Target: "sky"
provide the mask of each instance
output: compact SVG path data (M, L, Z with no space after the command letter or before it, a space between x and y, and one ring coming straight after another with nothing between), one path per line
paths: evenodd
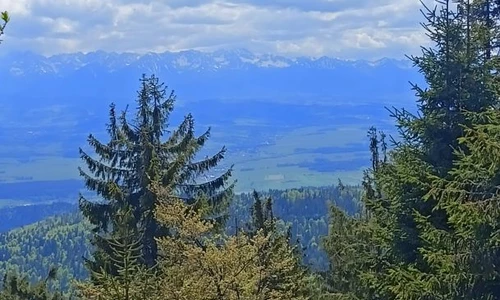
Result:
M419 23L424 20L420 12L422 5L419 0L181 0L142 1L138 0L0 0L0 9L9 11L11 18L0 51L27 50L46 55L73 52L86 52L98 50L122 52L153 52L176 51L191 49L206 51L225 49L243 48L258 53L269 53L291 57L302 56L328 56L349 59L377 59L382 57L403 58L405 54L415 54L420 52L420 45L426 45L427 39ZM423 0L432 6L432 0Z

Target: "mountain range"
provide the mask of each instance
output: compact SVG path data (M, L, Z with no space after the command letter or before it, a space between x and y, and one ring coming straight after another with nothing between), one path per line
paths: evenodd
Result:
M69 54L60 54L47 57L30 52L22 52L12 53L2 56L0 62L9 66L9 72L16 77L32 73L45 74L56 74L62 76L78 70L85 69L91 70L98 66L103 67L110 73L119 72L126 68L136 68L151 72L157 72L161 70L171 70L181 73L186 71L213 72L224 70L247 70L260 68L277 69L281 68L332 69L351 67L363 69L382 67L396 67L404 69L411 68L410 61L385 58L376 61L356 60L342 60L324 56L319 58L305 57L289 58L270 54L258 55L244 49L235 50L221 50L213 52L203 52L192 50L176 52L150 53L145 54L106 52L102 51L90 52L85 54L81 52Z
M186 100L226 99L269 99L277 101L319 101L326 98L331 100L377 102L395 95L411 95L409 81L418 83L422 81L420 75L409 60L399 60L386 58L376 61L355 60L351 61L327 57L314 58L310 57L289 58L270 54L258 55L243 49L209 52L190 51L139 54L131 53L98 52L61 54L48 57L29 52L19 52L0 55L0 76L3 97L12 96L21 97L25 100L36 98L38 102L49 103L74 100L88 105L94 102L96 97L105 100L121 101L134 95L138 87L138 80L142 74L155 74L170 87L176 90L178 96Z

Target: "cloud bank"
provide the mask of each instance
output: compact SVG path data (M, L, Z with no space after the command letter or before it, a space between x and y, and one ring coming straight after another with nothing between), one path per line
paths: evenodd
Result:
M382 57L404 58L404 54L419 53L419 45L426 44L427 40L419 24L423 19L419 11L421 5L418 0L194 0L170 0L150 1L128 0L0 0L0 10L10 11L12 21L7 28L0 51L27 50L47 55L69 52L85 52L99 50L122 52L157 52L193 49L207 51L223 48L245 48L256 53L271 53L288 56L330 56L342 58L354 58L375 59Z

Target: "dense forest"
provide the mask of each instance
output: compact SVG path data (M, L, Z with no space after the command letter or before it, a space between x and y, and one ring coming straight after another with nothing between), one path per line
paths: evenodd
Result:
M50 288L62 291L66 294L73 292L71 281L75 279L83 280L89 276L81 258L91 253L91 247L88 241L90 234L91 227L72 204L57 203L44 206L37 206L44 208L43 212L50 212L58 216L46 218L39 222L0 234L0 277L6 274L1 270L9 270L26 275L32 283L41 280L51 268L58 267L58 277L51 281ZM328 267L328 260L321 248L321 237L328 233L328 205L337 205L353 215L358 211L356 207L359 203L360 187L354 187L338 185L326 187L310 187L288 190L272 190L262 194L262 197L270 197L273 201L273 211L280 220L281 226L291 226L291 239L298 244L302 250L302 262L317 271L325 271ZM229 214L233 221L226 222L226 234L233 235L236 231L237 224L247 224L251 221L249 213L253 199L253 194L244 193L235 196L229 210ZM25 207L0 210L0 218L16 213L33 216L31 210L35 206ZM66 205L76 212L60 213L56 208L62 205ZM334 202L330 199L340 199Z
M71 280L76 279L82 280L88 277L88 273L82 262L82 256L88 255L90 251L87 240L90 236L90 226L79 213L75 212L47 218L42 221L0 235L0 270L8 270L17 274L22 274L31 282L41 281L47 274L51 268L57 267L58 275L51 283L50 288L67 292L71 291ZM2 272L1 276L5 276L6 272Z
M303 188L234 195L233 168L219 168L226 155L225 146L211 155L199 154L212 135L210 128L197 134L194 117L188 113L178 126L169 125L169 117L174 113L175 97L155 75L142 75L134 111L120 110L112 103L109 108L108 137L104 142L91 133L79 152L83 163L79 171L88 192L93 192L100 200L80 196L77 213L59 216L0 235L0 268L6 271L0 291L1 299L254 299L500 299L500 234L499 184L500 178L500 46L500 2L495 0L441 0L436 8L423 6L424 27L431 42L431 47L422 47L422 55L408 57L426 78L428 88L412 85L417 98L418 114L412 114L403 108L389 108L399 134L392 138L374 128L367 129L372 161L359 187L341 184L322 188ZM8 14L2 14L3 21L8 22Z

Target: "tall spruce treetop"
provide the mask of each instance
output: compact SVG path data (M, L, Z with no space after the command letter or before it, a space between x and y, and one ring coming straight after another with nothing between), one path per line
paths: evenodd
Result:
M195 136L194 120L191 114L187 115L179 126L172 132L167 130L170 113L173 111L175 99L174 91L167 95L166 87L153 75L149 77L142 75L141 88L138 94L136 115L132 123L127 120L127 110L123 111L119 117L116 116L115 105L111 104L107 129L110 139L107 143L100 142L92 133L88 138L88 142L97 155L97 159L80 148L80 154L88 169L79 168L80 174L84 179L88 189L97 193L104 201L96 202L90 201L81 196L79 203L82 213L94 226L95 237L91 243L96 247L93 261L86 260L91 271L99 272L104 266L110 274L117 272L110 262L110 248L106 239L119 238L117 226L129 226L128 232L137 232L141 237L142 263L149 267L155 265L158 255L156 238L168 235L170 230L157 222L154 215L159 199L150 189L152 182L159 182L174 193L173 197L181 199L187 204L202 208L208 218L215 218L220 221L224 219L229 202L232 197L234 183L229 183L232 167L208 181L199 178L208 178L207 173L219 164L224 157L226 151L224 147L214 155L198 161L196 157L210 135L210 128L200 136ZM117 216L128 210L132 211L133 218L125 224L119 224Z

